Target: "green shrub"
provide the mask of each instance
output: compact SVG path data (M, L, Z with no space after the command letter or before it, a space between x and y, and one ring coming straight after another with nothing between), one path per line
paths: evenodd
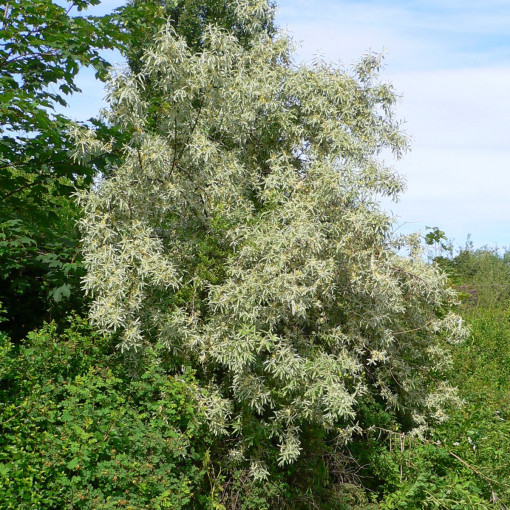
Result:
M64 508L87 509L163 509L206 508L210 506L203 460L207 446L207 437L202 429L202 415L195 401L193 375L185 370L174 376L167 376L168 363L155 354L154 350L147 350L137 361L118 363L121 355L111 351L108 339L92 333L84 322L76 319L63 335L57 335L54 323L32 333L20 347L14 347L5 336L1 336L0 359L0 509L51 509Z
M449 275L451 283L462 291L461 296L466 305L476 304L477 308L496 310L502 312L507 311L510 305L510 253L487 247L474 251L469 245L452 258L441 257L435 260ZM469 293L471 293L471 297L475 296L475 300L470 298Z
M510 363L510 325L508 319L510 299L510 256L490 249L477 250L465 249L454 259L441 259L440 264L449 272L452 284L457 287L477 290L477 301L465 295L460 310L471 331L469 338L464 343L453 348L453 365L449 378L450 382L458 387L463 403L462 408L450 410L449 420L433 430L425 440L411 439L395 434L386 437L386 442L375 442L371 450L372 456L366 458L370 465L370 474L378 477L376 488L383 496L379 506L381 510L436 508L452 509L477 508L507 508L510 504L510 487L508 475L510 471L510 380L508 376Z

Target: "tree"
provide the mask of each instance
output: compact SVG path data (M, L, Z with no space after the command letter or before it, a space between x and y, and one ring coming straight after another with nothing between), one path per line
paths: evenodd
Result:
M393 115L394 91L377 78L381 60L369 54L349 72L320 63L312 67L291 65L291 45L286 36L265 31L269 6L264 0L237 1L236 13L252 40L247 47L234 32L211 25L204 28L199 52L168 24L144 53L139 72L120 73L111 85L109 121L133 134L124 149L125 160L112 177L79 197L85 212L81 224L87 273L83 285L93 298L90 317L101 331L116 334L122 349L142 349L151 342L164 345L181 364L195 367L201 388L199 392L212 432L226 437L232 463L249 461L254 478L265 478L268 465L294 463L304 447L300 438L311 430L320 430L343 445L364 426L361 404L369 399L394 411L404 429L421 430L430 419L444 420L444 404L455 399L455 391L440 379L449 364L446 342L458 342L465 334L460 318L449 311L455 296L441 271L423 261L416 237L395 237L391 218L379 208L378 196L398 197L404 180L380 160L381 150L390 149L398 158L408 146ZM85 130L76 142L83 157L106 149ZM146 97L145 84L151 82L151 92L160 98L154 123L154 104Z
M54 113L56 105L66 106L66 95L80 92L74 80L81 66L94 66L98 77L105 80L110 65L100 55L100 49L117 48L126 56L132 69L137 69L143 49L168 20L195 48L199 48L202 27L211 19L238 32L247 45L250 37L238 27L232 3L224 0L132 1L108 16L88 17L73 15L73 9L84 10L90 5L98 4L100 0L81 0L64 7L51 0L36 1L9 1L3 10L3 28L0 46L0 129L3 135L0 147L0 184L2 203L0 209L0 269L5 291L0 294L0 300L6 305L10 319L8 329L13 337L20 338L44 319L58 317L71 307L80 307L81 297L78 281L82 273L75 222L78 214L70 197L77 188L87 188L98 173L108 174L113 164L119 164L122 158L120 147L126 135L98 119L93 120L94 135L110 142L109 154L100 153L86 165L77 164L70 156L72 145L69 134L73 124L63 115ZM30 318L24 313L29 302L32 312ZM159 98L151 97L156 111Z
M50 0L12 0L6 3L0 15L2 26L0 45L0 270L1 288L0 299L6 306L10 322L8 329L14 338L19 338L31 328L41 323L63 298L79 292L77 249L78 241L74 225L78 212L69 198L76 188L89 186L95 174L106 161L98 159L86 167L75 163L69 155L73 146L69 136L70 120L55 111L57 105L66 106L66 96L79 90L74 80L81 66L94 66L100 76L105 78L108 65L100 55L99 50L119 46L123 38L109 16L102 18L71 16L72 9L84 10L87 6L98 4L100 0L82 0L70 2L64 7Z

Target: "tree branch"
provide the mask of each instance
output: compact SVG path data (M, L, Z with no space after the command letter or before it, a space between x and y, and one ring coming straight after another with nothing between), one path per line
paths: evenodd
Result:
M175 168L177 161L177 117L175 114L174 121L174 148L173 159L170 171L170 174L172 174Z
M6 2L6 3L3 16L3 27L2 27L4 30L7 24L8 15L9 11L9 2Z
M17 193L23 190L41 183L37 182L39 181L34 181L18 188L7 194L2 196L0 200L4 200Z

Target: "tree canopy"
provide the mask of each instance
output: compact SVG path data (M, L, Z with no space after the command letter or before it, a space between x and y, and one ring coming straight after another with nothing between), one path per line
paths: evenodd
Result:
M319 63L313 67L292 64L292 45L285 35L266 30L269 6L264 0L235 2L236 12L253 39L246 46L235 31L208 24L203 30L198 51L168 23L144 53L139 70L120 72L110 85L108 120L133 134L124 148L125 160L112 177L80 196L86 272L84 287L93 296L90 318L102 331L116 334L122 349L140 349L152 342L163 344L178 359L199 371L200 393L212 432L230 437L232 462L250 461L255 478L266 476L265 463L273 461L271 445L278 444L277 462L281 465L295 461L303 447L300 436L315 426L343 443L363 426L359 402L370 397L399 412L403 428L419 430L431 419L444 419L443 404L455 399L455 392L445 383L435 382L450 365L445 342L458 342L465 334L461 319L449 311L455 295L438 269L423 262L416 238L394 236L391 218L377 204L381 196L399 197L404 181L380 157L384 149L399 157L408 146L392 111L396 98L393 88L378 79L379 58L368 54L350 71ZM81 157L108 149L86 130L77 136ZM145 95L147 82L158 101L156 105Z
M70 196L79 188L88 188L98 173L107 174L123 157L120 147L126 135L113 124L107 125L98 119L90 119L94 135L109 143L109 154L99 153L84 166L69 157L75 144L69 135L74 123L57 109L66 106L67 95L80 92L75 79L81 67L93 66L102 81L108 76L109 66L100 50L116 48L124 54L134 71L138 68L141 54L167 20L197 51L200 47L201 32L210 20L235 31L247 45L251 36L244 32L244 23L237 15L232 3L224 0L196 1L131 1L111 14L99 17L82 15L87 7L99 4L99 0L86 0L59 3L52 0L15 0L7 3L2 11L0 49L0 278L3 283L0 299L8 310L10 335L19 339L33 327L40 326L45 319L62 317L68 307L78 309L83 306L78 277L82 274L78 237L74 225L79 213ZM158 99L154 94L151 99L157 111ZM25 312L29 302L32 313L29 318ZM265 28L269 28L269 16Z

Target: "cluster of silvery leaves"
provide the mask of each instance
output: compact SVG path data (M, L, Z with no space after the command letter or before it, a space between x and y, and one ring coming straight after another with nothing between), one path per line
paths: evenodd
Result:
M268 13L267 2L247 0L237 3L254 38L246 48L233 35L211 26L204 31L202 52L192 52L168 25L145 53L141 73L120 72L111 80L108 120L133 134L124 149L124 164L92 190L79 196L84 212L81 224L87 273L83 286L93 296L90 318L101 331L116 334L122 349L139 349L149 342L161 342L180 360L197 368L202 388L200 398L213 433L231 438L233 461L251 460L254 477L265 477L264 461L270 445L279 445L279 464L295 462L302 448L300 434L304 427L318 425L345 442L359 429L357 405L371 394L412 417L418 430L431 418L444 419L444 404L455 399L455 392L445 384L432 385L449 366L448 343L460 341L466 333L460 319L449 311L455 297L441 272L423 260L417 238L393 235L393 219L378 206L379 197L398 197L404 186L402 178L383 162L381 151L400 157L408 143L392 113L396 98L391 86L378 80L380 59L370 54L347 71L320 62L311 66L292 64L292 43L283 33L271 37L259 29ZM83 155L106 150L88 131L77 132L77 151ZM209 272L197 269L210 252ZM265 441L266 450L254 441Z

